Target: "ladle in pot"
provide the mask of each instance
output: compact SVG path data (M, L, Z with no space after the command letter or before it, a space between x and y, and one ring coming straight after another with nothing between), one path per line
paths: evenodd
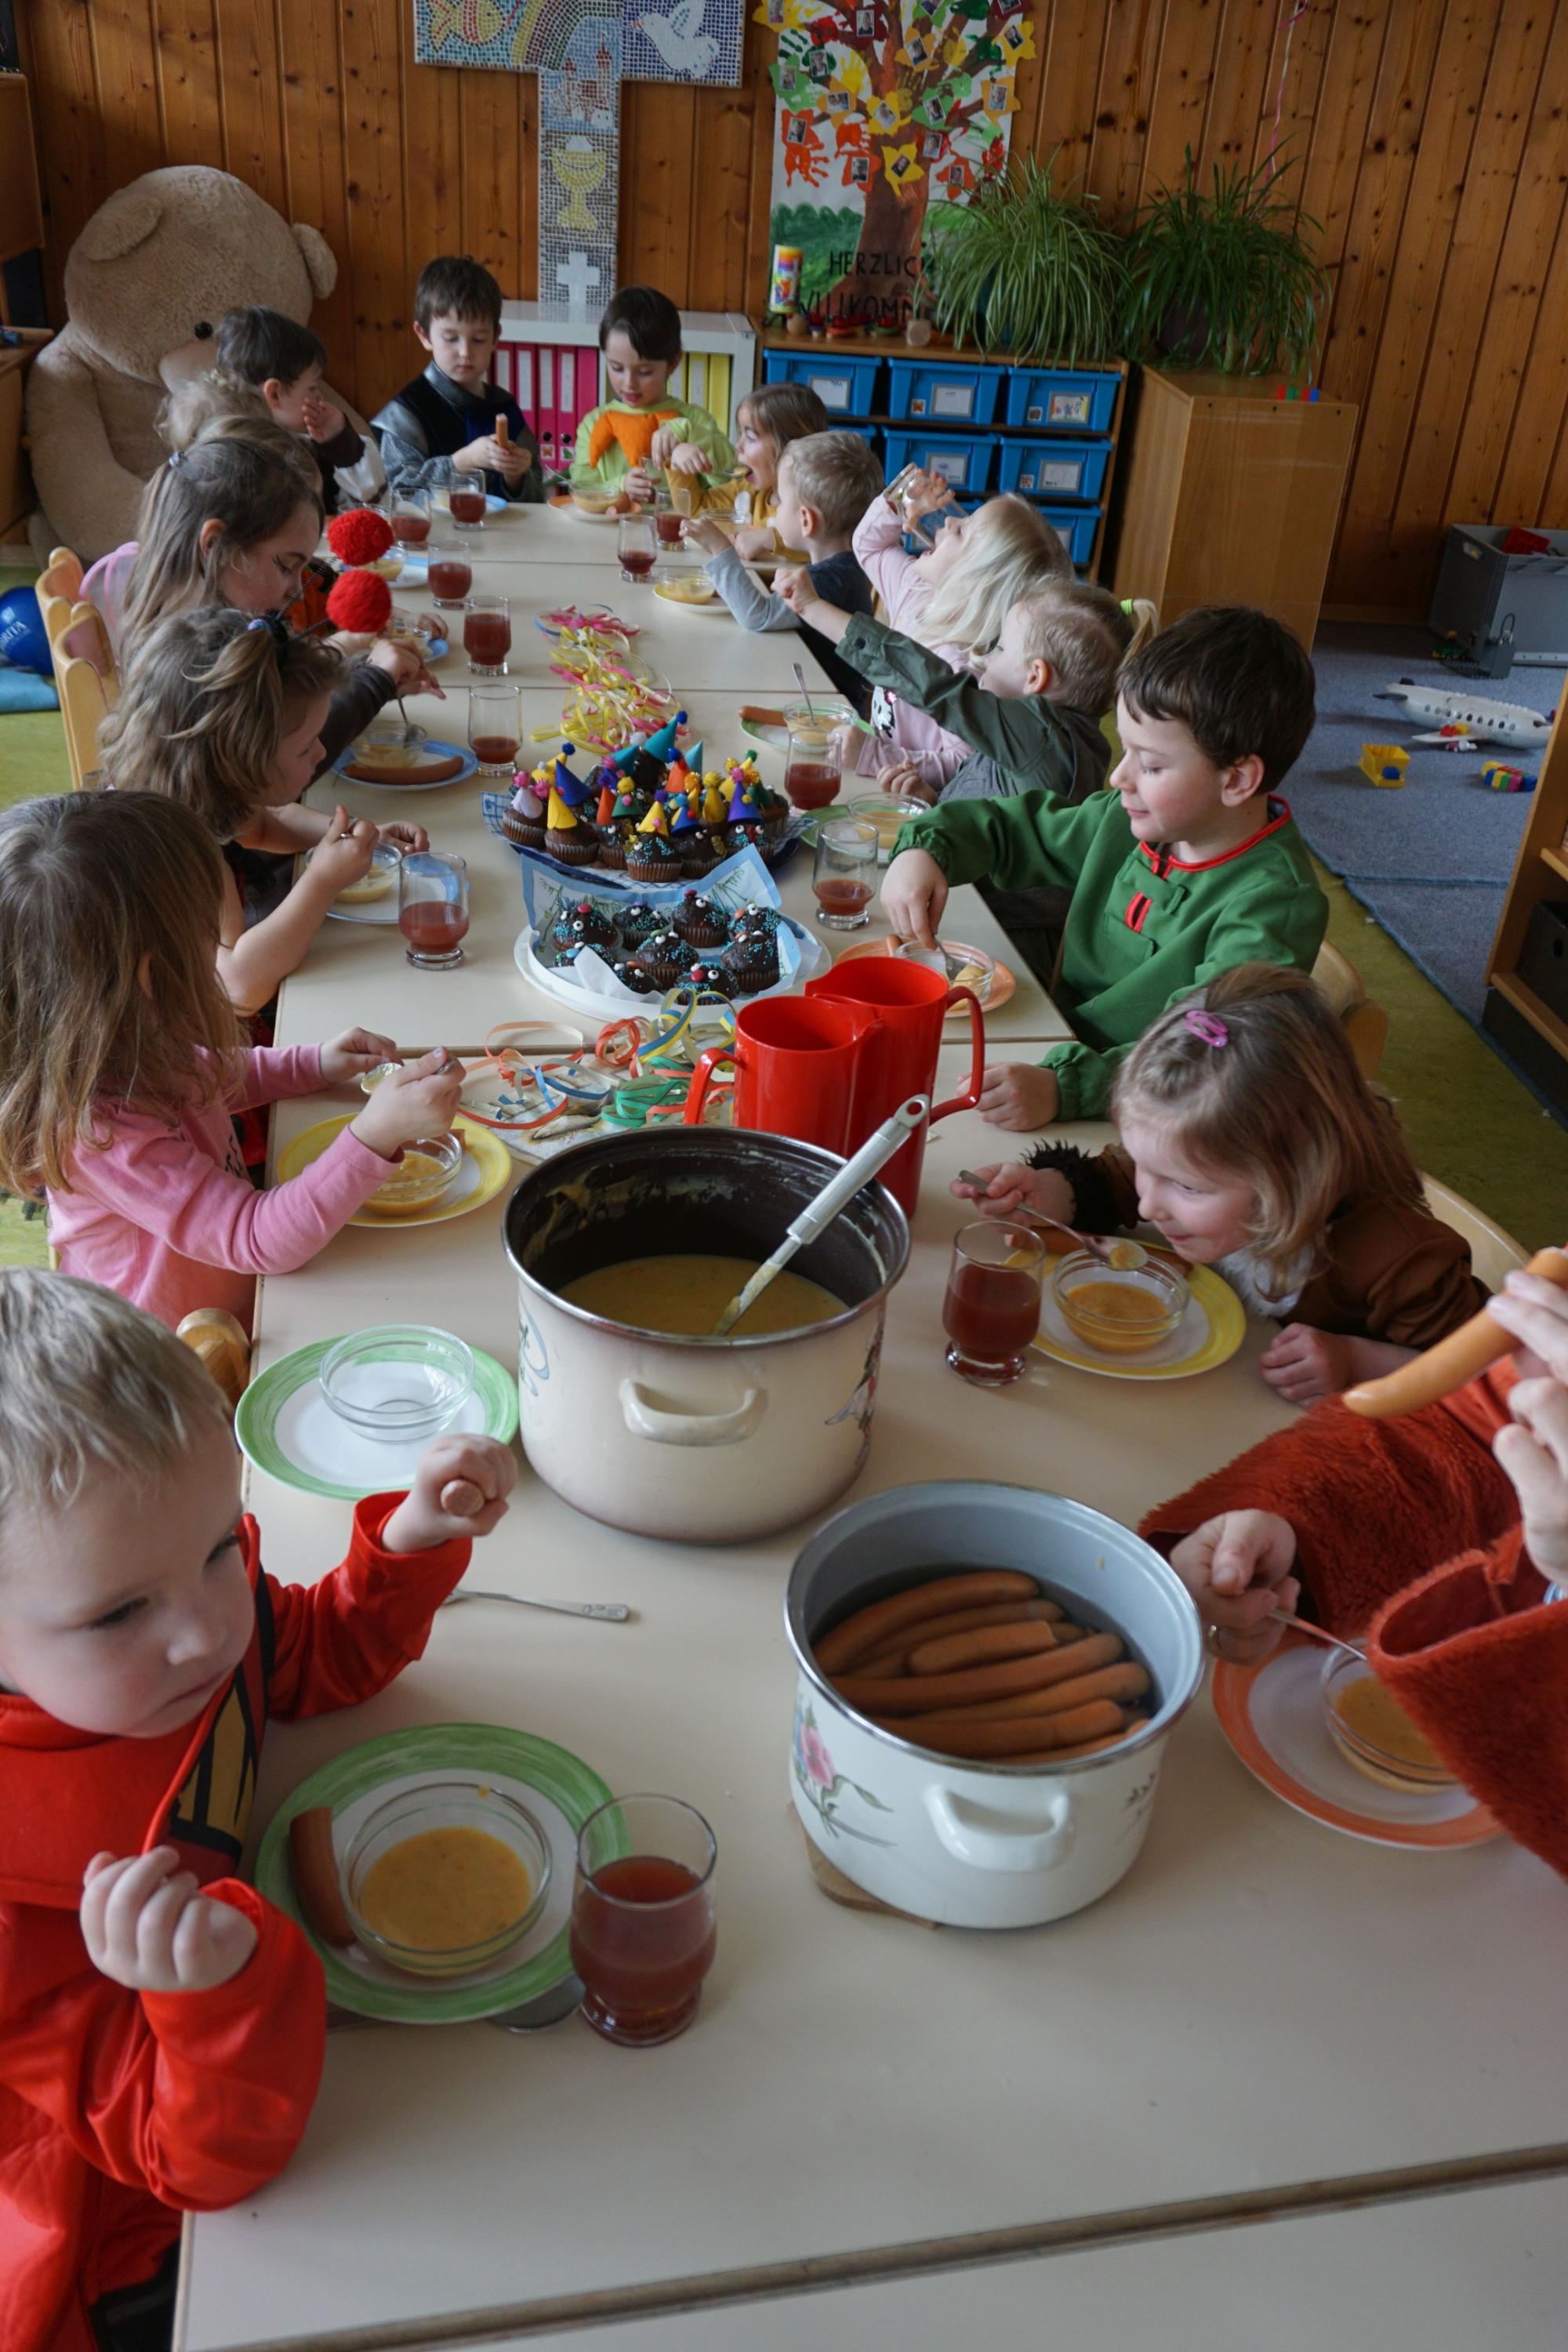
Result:
M711 1338L725 1338L800 1249L815 1240L901 1146L930 1114L930 1097L911 1096L873 1132L862 1147L807 1204L788 1229L783 1242L725 1307L712 1328Z

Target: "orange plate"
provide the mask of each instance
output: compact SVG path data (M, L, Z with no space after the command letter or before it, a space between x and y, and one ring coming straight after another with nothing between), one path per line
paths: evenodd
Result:
M990 994L982 1002L982 1014L988 1016L1010 1001L1016 989L1016 980L1013 971L999 960L994 960ZM836 962L870 956L896 953L891 938L864 941L843 950L835 959ZM951 1008L946 1017L949 1022L968 1018L963 1004ZM942 943L950 950L963 951L966 943L948 940Z
M1324 1723L1321 1688L1321 1645L1289 1633L1279 1650L1258 1667L1216 1662L1212 1677L1212 1700L1222 1731L1237 1756L1259 1781L1293 1809L1323 1824L1367 1842L1421 1851L1445 1851L1485 1843L1501 1834L1500 1824L1464 1788L1456 1786L1428 1794L1405 1794L1364 1778L1342 1756Z

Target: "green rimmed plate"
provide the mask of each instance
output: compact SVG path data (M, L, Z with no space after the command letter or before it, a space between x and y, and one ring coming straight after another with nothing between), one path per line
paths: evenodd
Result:
M268 1826L258 1855L255 1882L259 1892L298 1924L322 1962L329 2001L363 2016L415 2025L478 2021L544 1994L572 1972L568 1943L577 1834L591 1813L611 1800L612 1791L585 1762L551 1741L502 1726L451 1723L407 1728L367 1741L330 1760L288 1795ZM350 1953L323 1943L305 1919L297 1901L288 1856L288 1826L296 1812L324 1804L332 1811L334 1848L341 1861L365 1814L402 1788L452 1776L473 1773L527 1805L541 1823L551 1852L551 1881L544 1910L518 1948L462 1979L417 1979L354 1948Z
M318 1377L321 1360L337 1341L336 1337L299 1349L268 1368L245 1390L236 1414L236 1433L242 1451L254 1465L298 1490L331 1499L351 1500L408 1485L427 1439L386 1444L359 1433L335 1413L321 1392ZM518 1426L518 1399L516 1379L493 1359L476 1349L474 1391L463 1409L439 1434L485 1434L508 1443Z

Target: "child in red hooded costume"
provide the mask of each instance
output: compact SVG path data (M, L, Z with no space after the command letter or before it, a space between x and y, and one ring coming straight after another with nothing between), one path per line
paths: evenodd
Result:
M409 1495L372 1496L357 1507L348 1559L312 1587L279 1585L261 1570L256 1523L239 1514L236 1453L226 1402L195 1357L155 1320L106 1291L56 1273L0 1274L0 2308L4 2352L79 2352L138 2340L171 2285L179 2213L233 2204L278 2173L300 2141L318 2086L325 2020L321 1968L297 1927L237 1878L267 1715L306 1716L372 1696L423 1652L433 1614L502 1512L515 1475L510 1454L489 1438L438 1439L425 1452Z
M1540 1277L1515 1272L1488 1310L1522 1346L1447 1400L1396 1420L1358 1419L1336 1396L1149 1516L1141 1531L1170 1556L1228 1657L1263 1658L1282 1637L1267 1612L1294 1607L1303 1586L1329 1630L1366 1637L1373 1667L1465 1784L1518 1841L1568 1876L1568 1608L1544 1605L1568 1584L1568 1296Z

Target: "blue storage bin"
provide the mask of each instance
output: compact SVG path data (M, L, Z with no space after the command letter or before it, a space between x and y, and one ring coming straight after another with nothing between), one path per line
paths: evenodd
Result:
M893 358L889 360L889 414L896 418L921 418L938 425L986 425L994 420L1004 374L1001 368Z
M1042 504L1040 510L1063 540L1074 566L1080 569L1090 562L1101 511L1096 508L1060 508Z
M1011 441L1003 445L998 488L1003 490L1016 490L1037 498L1097 499L1102 490L1110 456L1110 444L1054 438L1034 442Z
M987 435L963 436L933 433L907 433L890 430L886 435L885 471L889 481L910 462L941 475L955 489L973 495L988 488L996 441Z
M805 384L816 392L830 417L836 419L865 415L874 409L878 376L882 362L878 358L840 355L828 347L816 347L798 353L769 351L764 354L764 381L787 381Z
M1036 426L1095 433L1110 431L1121 375L1085 370L1049 370L1029 371L1014 369L1009 379L1005 421L1010 427Z

